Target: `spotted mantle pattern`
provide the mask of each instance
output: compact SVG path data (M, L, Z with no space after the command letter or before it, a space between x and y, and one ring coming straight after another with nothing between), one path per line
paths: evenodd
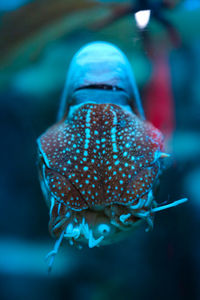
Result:
M138 203L139 199L149 192L152 188L160 171L159 153L163 150L163 138L160 132L149 123L141 120L134 114L125 110L118 105L110 104L98 104L88 103L77 107L70 116L49 128L38 140L39 152L43 167L42 174L45 186L49 193L53 196L57 203L61 203L70 209L75 211L103 209L113 204L118 204L124 206L130 206Z

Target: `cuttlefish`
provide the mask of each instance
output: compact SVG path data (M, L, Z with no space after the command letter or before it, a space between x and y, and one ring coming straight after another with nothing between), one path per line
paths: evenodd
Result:
M50 263L50 269L63 237L68 239L70 244L80 247L84 242L91 248L112 243L130 234L142 221L146 221L148 229L153 227L153 217L156 212L183 203L187 199L183 199L159 207L153 194L163 167L163 161L169 156L164 149L164 141L162 133L146 120L130 63L122 51L112 44L104 42L95 42L85 46L78 51L73 58L70 65L62 98L57 122L37 139L39 158L39 173L41 185L50 213L49 230L53 237L57 238L54 249L49 253Z

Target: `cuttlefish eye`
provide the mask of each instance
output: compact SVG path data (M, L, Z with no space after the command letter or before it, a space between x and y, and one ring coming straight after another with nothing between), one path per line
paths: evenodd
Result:
M51 234L58 239L53 250L50 254L50 266L63 238L68 239L71 245L81 246L85 242L91 248L97 246L113 243L124 237L145 219L150 229L153 225L153 214L157 211L185 202L186 198L174 204L158 207L153 192L162 170L162 160L169 155L164 153L163 136L156 128L145 120L137 89L129 62L123 53L113 45L101 42L85 45L73 58L69 70L61 104L58 121L37 139L39 152L40 180L43 192L50 211L49 229Z
M104 234L109 234L110 230L110 227L106 224L101 224L98 226L98 230L101 235Z

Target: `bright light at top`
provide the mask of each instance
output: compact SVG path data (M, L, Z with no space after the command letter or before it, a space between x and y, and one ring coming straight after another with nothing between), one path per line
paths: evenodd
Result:
M149 23L151 11L149 10L140 10L142 11L137 11L139 12L135 13L135 18L137 26L141 29L144 29L147 25Z

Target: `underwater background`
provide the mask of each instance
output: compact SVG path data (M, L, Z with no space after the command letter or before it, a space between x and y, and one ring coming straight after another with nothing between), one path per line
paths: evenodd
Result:
M105 1L39 0L35 1L19 0L0 0L0 131L1 135L0 162L0 300L23 299L87 299L91 300L110 299L200 299L200 59L200 1L194 0ZM155 216L154 229L146 234L144 225L139 228L123 241L109 246L90 249L84 247L81 251L71 247L64 241L55 260L52 272L49 276L44 256L53 248L54 242L48 231L49 214L40 187L38 178L36 138L55 122L67 71L71 58L83 44L98 40L111 42L121 48L127 56L133 68L147 118L162 130L166 138L166 147L171 156L169 164L161 177L156 199L159 203L170 202L187 197L188 202L180 206L159 213ZM150 10L151 14L146 26L138 21L135 14L142 10Z

